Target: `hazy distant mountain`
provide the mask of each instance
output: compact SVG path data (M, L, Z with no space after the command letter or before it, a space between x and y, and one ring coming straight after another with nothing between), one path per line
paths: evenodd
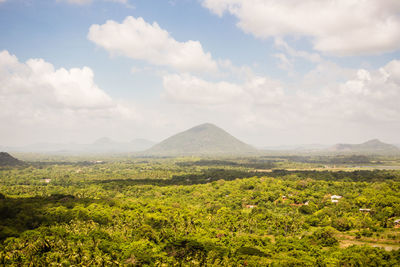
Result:
M106 153L125 152L129 152L129 148L125 145L127 144L117 142L107 137L104 137L97 140L91 144L85 145L80 149L87 152L96 153Z
M329 148L329 146L328 145L316 144L302 144L300 145L291 145L271 146L264 147L260 148L263 150L274 151L286 151L303 152L307 152L320 151Z
M370 153L400 153L400 149L399 148L395 146L390 144L384 143L377 139L375 139L359 144L338 144L330 148L331 151L342 152L363 153L361 152Z
M11 166L22 165L23 163L23 162L11 156L11 155L6 152L0 152L0 166Z
M6 151L23 152L48 153L125 153L142 151L148 149L156 143L145 139L135 139L130 142L118 142L106 137L103 137L90 144L82 144L70 143L66 144L58 143L39 143L26 146L18 147L6 147Z
M251 146L239 140L220 128L210 123L206 123L197 126L185 131L172 136L161 142L145 152L146 154L153 155L167 155L214 154L241 154L258 152L257 150Z

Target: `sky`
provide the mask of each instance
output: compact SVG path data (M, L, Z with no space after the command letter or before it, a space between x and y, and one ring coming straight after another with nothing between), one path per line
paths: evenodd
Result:
M160 141L175 133L205 122L213 123L249 144L260 146L307 144L359 143L375 138L390 143L400 143L400 1L395 0L107 0L0 0L0 145L15 146L41 142L60 143L90 143L101 137L107 137L119 141L128 141L138 138Z

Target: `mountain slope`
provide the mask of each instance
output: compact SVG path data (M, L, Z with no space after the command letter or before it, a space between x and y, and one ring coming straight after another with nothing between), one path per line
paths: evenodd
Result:
M222 129L210 123L206 123L194 127L190 129L172 136L161 142L145 152L146 154L153 155L177 155L210 154L239 154L256 152L257 150L251 146L242 142Z
M0 152L0 166L11 166L22 165L23 163L23 162L13 157L9 154L5 152Z
M375 139L359 144L338 144L331 148L332 151L343 152L352 152L352 153L356 152L361 153L361 152L372 153L400 153L400 149L399 148L395 146L390 144L384 143L377 139Z

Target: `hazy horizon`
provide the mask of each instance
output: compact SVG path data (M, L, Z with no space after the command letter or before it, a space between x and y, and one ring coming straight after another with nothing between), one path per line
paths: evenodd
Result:
M293 9L293 1L219 0L173 0L169 1L107 0L46 0L40 1L12 0L0 0L0 146L23 146L38 143L66 143L89 144L104 136L123 143L142 138L157 142L202 123L213 123L244 142L259 147L313 144L360 143L373 139L392 144L400 144L400 6L397 0L335 1L306 0L298 2Z
M193 128L189 126L189 128L181 129L177 130L177 132L172 133L169 135L164 136L159 139L152 139L143 137L123 138L114 137L106 136L96 136L91 139L90 137L86 139L76 140L55 139L47 138L39 139L36 141L32 141L13 143L6 144L0 143L0 147L23 147L32 145L43 144L79 144L84 145L89 144L93 144L102 139L105 138L109 139L114 142L121 143L127 143L141 139L155 143L158 143L172 136L188 129ZM339 137L336 139L334 139L330 142L311 142L295 143L290 140L284 140L279 143L271 139L268 143L253 143L251 139L241 138L229 132L231 134L235 137L248 144L258 148L286 147L319 145L322 146L329 146L337 144L359 144L375 139L388 144L400 145L400 141L395 141L391 142L384 139L373 137L358 140L357 138L345 139L349 141L344 141Z
M135 138L128 140L122 140L111 138L106 136L100 137L94 140L90 140L86 143L80 142L42 142L23 144L19 144L15 146L5 146L0 144L0 148L22 148L32 146L36 146L41 144L54 145L69 145L67 144L76 145L94 145L99 142L103 143L108 142L124 144L135 142L150 142L154 144L154 145L163 141L173 136L182 132L194 128L200 125L195 126L181 131L166 137L160 140L152 140L144 138ZM329 143L289 143L266 145L259 144L255 144L247 143L258 149L274 149L281 150L299 148L312 148L314 145L316 149L321 148L327 148L334 145L339 144L359 144L367 142L372 140L376 140L383 141L378 138L374 138L366 140L350 143L343 142ZM391 143L395 145L400 147L400 143Z

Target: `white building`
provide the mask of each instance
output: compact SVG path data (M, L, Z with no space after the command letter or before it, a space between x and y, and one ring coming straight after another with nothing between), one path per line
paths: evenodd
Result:
M339 199L343 198L341 197L343 196L336 195L332 195L331 198L331 202L334 203L338 203Z

